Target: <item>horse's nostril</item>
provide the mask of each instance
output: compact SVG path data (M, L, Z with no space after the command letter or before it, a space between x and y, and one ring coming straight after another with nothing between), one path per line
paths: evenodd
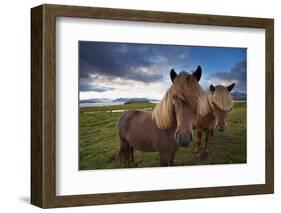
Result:
M177 145L177 146L182 147L189 147L189 146L192 142L192 134L190 133L181 134L178 132L175 133L175 137Z
M225 124L224 126L222 126L216 125L216 129L217 128L219 132L224 132L224 131L226 128Z
M191 133L187 133L186 136L186 141L188 144L189 145L192 141L192 134Z

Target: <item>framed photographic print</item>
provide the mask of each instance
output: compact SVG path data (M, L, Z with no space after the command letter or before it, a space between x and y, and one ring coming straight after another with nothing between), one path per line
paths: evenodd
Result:
M31 110L32 114L31 151L31 203L42 208L183 199L273 193L274 187L274 25L273 19L193 14L101 8L55 5L42 5L31 9Z

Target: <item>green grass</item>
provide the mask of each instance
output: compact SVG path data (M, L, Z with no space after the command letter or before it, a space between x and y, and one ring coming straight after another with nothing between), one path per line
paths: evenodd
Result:
M138 103L132 103L124 105L96 107L88 107L80 108L80 141L79 145L80 151L80 170L103 169L120 168L120 165L116 158L119 148L118 133L116 128L118 120L122 112L111 112L112 110L129 109L141 109L150 110L156 105L148 102L142 102ZM228 115L227 121L228 125L227 129L222 133L215 130L213 138L209 145L209 156L200 160L195 159L193 154L194 144L187 148L179 148L176 153L174 164L177 165L196 165L217 164L246 163L246 102L235 103L233 110ZM147 153L136 151L135 154L136 167L155 167L159 166L159 156L158 152L151 153ZM197 140L195 136L193 140Z

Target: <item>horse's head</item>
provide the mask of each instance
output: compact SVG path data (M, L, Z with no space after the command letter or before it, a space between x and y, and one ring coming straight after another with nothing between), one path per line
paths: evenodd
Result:
M183 71L178 74L172 69L170 73L171 81L172 79L173 84L171 88L172 101L176 120L177 127L174 135L176 142L179 146L189 146L192 141L192 128L196 113L197 101L202 91L201 87L198 83L201 77L202 71L200 66L198 66L197 70L191 74L187 73L188 72Z
M220 85L216 86L211 85L210 88L211 95L209 97L210 104L215 118L215 125L218 130L222 132L224 131L227 126L226 119L228 112L232 110L233 105L233 101L231 96L230 93L233 88L234 88L235 84L236 83L234 83L226 87Z

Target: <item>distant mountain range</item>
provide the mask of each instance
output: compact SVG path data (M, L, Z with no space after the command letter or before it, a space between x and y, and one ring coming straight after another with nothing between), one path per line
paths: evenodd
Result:
M133 102L147 102L160 101L156 99L141 98L137 98L135 97L133 98L118 98L114 99L100 98L96 98L84 100L80 100L80 103L103 103L118 102L122 103ZM231 94L235 101L236 100L245 100L246 98L246 93L240 92L232 92Z
M155 99L141 98L116 98L118 99L114 99L113 102L144 102L155 101L159 101Z
M141 98L118 98L114 99L98 98L92 98L94 99L80 100L80 103L100 103L117 102L125 103L128 102L144 102L155 101L159 101L155 99Z
M92 98L94 99L80 100L80 103L103 103L112 102L112 100L111 99L101 98Z
M234 100L245 100L247 96L247 94L242 92L232 92L231 94Z

